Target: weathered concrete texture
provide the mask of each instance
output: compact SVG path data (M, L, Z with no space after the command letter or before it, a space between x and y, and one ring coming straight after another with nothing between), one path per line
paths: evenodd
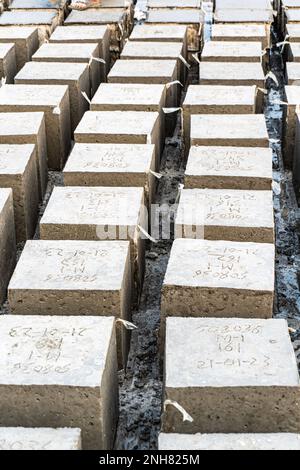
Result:
M110 143L141 144L155 144L156 162L157 167L160 159L161 150L160 145L159 113L155 112L127 111L88 111L85 114L74 133L75 141L79 143Z
M166 432L191 434L198 433L263 433L284 432L299 433L300 426L299 379L295 355L289 335L287 321L279 319L261 320L232 318L228 319L173 318L167 319L166 334L165 390L164 399L176 400L193 418L194 422L182 421L182 415L172 406L168 405L163 416L162 430Z
M68 85L6 85L0 88L0 113L43 111L45 114L45 119L47 142L48 166L52 169L61 169L67 157L70 148L71 138L70 109Z
M36 162L39 185L39 193L41 199L44 195L46 190L48 176L47 171L47 150L46 133L44 113L42 112L21 112L3 113L0 113L0 144L34 144L36 148L36 152L37 162Z
M284 106L283 121L283 156L285 163L287 167L291 168L293 167L295 147L296 125L296 112L297 108L300 104L300 86L289 86L285 86L285 91L286 101L288 105Z
M12 11L7 11L3 12L0 18L0 26L38 26L39 38L41 41L50 36L50 35L55 28L60 23L62 19L57 11L58 10L44 10L19 11L16 10Z
M215 85L238 86L251 86L255 85L258 87L264 88L265 84L265 75L261 64L249 62L242 63L232 62L202 62L199 67L200 85Z
M203 48L201 58L202 61L217 62L257 62L262 63L262 46L260 42L234 41L210 41L206 42Z
M300 24L287 24L286 28L288 36L289 36L289 42L299 42L300 40Z
M251 24L213 24L212 27L212 40L217 41L222 41L255 42L261 42L262 46L262 49L264 49L270 45L270 29L267 25Z
M32 61L47 62L54 62L59 63L62 70L70 68L69 63L74 63L75 62L88 64L89 66L91 89L92 96L95 93L101 81L105 76L104 68L101 76L101 67L103 68L103 64L96 60L91 59L94 58L99 58L100 53L98 44L94 43L44 43L32 57ZM65 67L60 64L62 63L68 63Z
M188 32L187 25L173 24L136 24L130 36L129 41L137 41L164 42L179 42L184 45L185 57L187 52L187 38Z
M6 78L6 83L13 83L17 71L15 46L14 43L0 43L0 78Z
M183 44L176 42L160 42L138 41L136 42L132 41L128 41L125 45L122 52L121 51L120 59L128 60L129 59L150 59L168 60L173 59L177 60L178 74L177 78L183 83L185 83L186 77L186 67L179 58L184 54Z
M31 60L31 58L35 51L38 49L39 45L38 29L36 27L16 26L17 27L11 26L7 27L0 27L0 43L15 43L15 48L17 67L17 71L21 69L27 61Z
M152 23L153 24L180 25L188 25L188 39L187 37L188 49L190 51L199 51L201 48L202 26L204 22L204 13L199 9L188 9L190 8L182 9L165 9L163 8L159 9L150 9L146 20L146 24Z
M269 147L269 140L264 114L256 114L240 115L232 114L220 115L216 114L214 115L191 115L191 145L231 146L256 147Z
M38 188L37 167L36 163L37 159L34 145L30 144L18 145L12 145L0 144L0 187L8 188L12 188L13 192L14 211L17 242L23 241L34 236L38 215L39 192Z
M16 243L14 219L13 202L13 195L11 189L1 188L0 191L0 303L2 303L6 296L6 289L15 266L16 260Z
M255 113L256 107L256 86L229 86L191 85L188 88L183 104L183 128L185 147L186 152L188 151L190 139L191 125L191 115L204 114L248 114Z
M286 76L288 85L300 85L300 63L296 62L287 62L286 65Z
M253 190L270 190L272 186L272 150L265 148L227 147L199 147L193 146L190 150L185 173L185 178L184 183L186 188L236 189Z
M147 4L149 9L156 8L154 9L161 8L196 8L194 9L200 8L201 4L201 0L186 0L188 1L182 0L149 0Z
M300 120L299 107L296 112L295 119L295 145L293 159L293 181L296 194L299 193L300 183Z
M58 187L54 188L46 209L40 223L41 239L56 240L130 240L132 265L136 291L140 291L143 283L145 264L145 240L139 226L147 230L146 209L144 205L144 191L142 187L73 187Z
M162 293L162 317L171 316L177 316L228 317L233 316L249 318L254 317L267 318L272 316L274 287L274 260L275 254L273 244L267 244L224 241L215 241L184 239L178 239L174 241L167 270L164 281Z
M266 24L270 25L273 21L274 17L273 16L273 11L265 10L241 9L216 9L214 16L215 23L258 23Z
M289 46L289 60L295 62L300 62L300 44L297 42L292 42Z
M105 60L105 64L101 64L101 81L106 81L107 74L110 66L110 30L108 25L99 25L95 26L91 25L86 26L84 25L77 25L66 28L63 26L58 26L50 37L49 42L52 43L97 43L99 50L99 56Z
M81 430L77 428L60 428L56 429L52 428L33 428L11 427L6 427L0 428L0 450L18 451L25 450L81 450Z
M233 450L269 450L300 450L300 435L289 433L249 434L245 433L241 434L171 434L161 433L159 437L159 450Z
M1 328L0 389L0 423L2 427L49 427L53 428L70 427L80 428L82 432L82 449L112 449L118 413L118 391L115 328L115 319L111 317L103 317L45 316L47 317L2 315L0 319Z
M70 103L71 123L71 128L73 132L87 109L90 109L87 101L82 94L84 91L88 97L91 98L91 90L89 66L85 63L70 63L67 67L63 67L60 62L28 62L15 77L15 84L63 85L67 85L69 88Z
M285 11L285 12L287 23L300 23L300 9L292 8Z
M12 10L17 9L33 9L31 10L38 9L55 9L57 10L65 8L68 1L66 0L12 0L10 3L10 7Z
M203 238L209 240L222 240L241 241L263 243L274 243L274 231L273 194L271 190L267 191L234 190L220 189L183 189L181 192L180 200L175 220L175 238Z
M235 10L235 9L242 10L262 10L273 11L273 7L271 1L272 0L252 0L250 7L247 0L215 0L215 7L216 9Z
M73 148L63 171L64 182L66 186L85 186L128 187L132 186L137 187L144 187L146 202L150 204L154 202L156 183L155 176L150 172L155 170L155 145L147 144L85 144L76 143Z

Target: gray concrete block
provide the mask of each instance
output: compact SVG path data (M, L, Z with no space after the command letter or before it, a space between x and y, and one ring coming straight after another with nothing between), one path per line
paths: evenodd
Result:
M255 62L262 63L262 46L260 42L234 41L210 41L205 43L202 51L201 58L202 61L217 62Z
M222 41L255 42L260 42L263 49L270 46L270 28L268 25L248 23L242 24L237 23L235 24L229 24L226 23L222 24L212 24L212 41Z
M7 83L13 83L17 71L15 47L14 43L0 43L0 74L1 78L5 78Z
M52 428L40 428L2 427L0 430L0 450L18 451L25 450L81 450L81 430L77 428L60 428L56 429Z
M0 191L0 304L5 300L7 287L15 266L16 260L16 242L15 231L12 190L9 188L1 188Z

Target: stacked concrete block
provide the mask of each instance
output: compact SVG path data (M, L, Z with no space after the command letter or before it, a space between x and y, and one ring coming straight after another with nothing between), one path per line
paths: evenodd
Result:
M118 416L118 387L115 330L115 321L113 317L38 316L10 316L1 316L0 403L1 417L0 421L1 427L26 427L81 428L83 449L112 449Z
M2 427L0 430L0 450L12 451L33 450L81 450L81 430L77 428L60 428L56 429L52 428L33 428L11 427Z
M16 60L17 66L17 72L24 66L26 62L30 61L33 54L35 53L39 46L38 27L15 26L17 27L11 26L9 27L0 27L0 44L9 43L14 43L15 47Z
M145 202L150 205L154 203L154 199L156 186L156 180L153 173L155 170L155 145L147 144L84 144L76 143L73 148L63 171L64 183L67 186L78 186L82 185L91 187L95 186L116 187L144 187L145 197Z
M291 86L289 85L285 87L285 92L287 105L284 106L283 127L283 155L285 163L288 168L293 168L294 160L295 147L296 127L296 112L297 108L300 104L300 88L297 86Z
M40 42L49 37L54 30L57 25L61 24L62 18L57 10L42 10L22 11L14 10L12 11L4 11L0 17L0 27L3 26L9 27L14 26L33 26L38 28Z
M201 58L202 61L217 62L255 62L262 63L262 51L260 42L232 41L211 41L205 43L202 53Z
M214 189L262 190L271 190L272 184L272 150L268 148L226 147L202 146L193 146L190 150L187 163L184 182L185 188Z
M262 50L270 46L270 30L263 25L255 24L229 24L225 23L223 24L212 24L212 30L211 37L213 41L248 42L260 42L262 46Z
M164 398L172 402L165 406L162 425L163 432L190 434L199 433L262 433L284 432L299 433L300 406L299 401L299 377L296 360L288 330L287 321L280 319L259 320L255 319L219 318L204 319L198 318L172 318L167 320L166 333L166 352ZM192 419L183 421L181 413L171 403L179 402Z
M14 83L14 78L17 72L15 45L12 43L0 43L0 78L5 79L6 83Z
M295 114L295 146L293 156L293 180L294 186L297 196L299 196L300 182L300 121L299 106L297 106Z
M47 142L48 167L52 169L61 169L65 162L70 148L71 138L70 107L68 86L64 85L5 85L0 90L0 112L2 113L43 111L45 115L45 119Z
M39 191L40 199L42 199L46 191L48 175L47 168L47 148L46 135L45 118L43 112L31 112L21 113L14 112L12 113L8 112L6 113L0 113L0 144L34 144L36 152L36 163L39 186Z
M189 8L194 8L196 9L201 7L201 0L186 0L188 1L182 0L149 0L147 4L147 5L149 9L173 8L184 9Z
M74 133L75 141L79 143L113 143L136 144L155 144L156 166L160 160L160 131L159 127L160 121L160 115L156 112L128 111L87 111Z
M89 108L88 100L83 95L84 92L89 99L91 98L91 92L90 73L88 64L84 63L69 63L66 68L63 67L61 62L28 62L15 77L15 84L30 84L41 85L45 84L50 85L67 85L69 89L70 103L71 130L74 131L84 114Z
M77 43L81 44L84 43L93 43L98 45L99 51L99 57L101 58L106 62L101 64L101 81L105 81L110 67L110 28L106 25L101 25L97 26L93 25L83 25L75 26L77 25L67 27L62 26L58 26L49 39L49 43L61 43L59 44L70 43L74 44Z
M271 190L265 191L245 190L211 189L182 189L180 199L175 220L175 238L203 238L207 240L220 240L253 242L262 243L274 243L274 226L273 203L273 194Z
M15 266L16 260L16 248L15 225L14 220L13 197L13 191L9 188L1 188L0 191L0 304L5 300L6 296L7 287Z
M17 242L23 241L29 238L32 238L34 234L38 216L38 211L39 195L35 146L31 144L17 145L6 145L0 145L0 187L7 188L11 188L13 192L14 214L15 218L16 234Z
M215 85L238 86L252 86L254 85L263 89L265 85L265 76L261 64L254 62L247 62L243 63L233 62L205 62L205 61L200 64L200 70L199 75L200 81L200 85Z
M61 71L70 68L70 63L83 63L89 66L91 90L92 95L96 92L101 80L105 79L105 65L98 61L100 55L98 43L66 43L62 44L58 43L44 43L32 57L32 61L45 62L51 62L60 63L60 67ZM64 63L69 65L63 65ZM103 69L101 73L101 68Z
M162 289L162 326L164 322L164 318L169 316L204 317L216 317L267 318L272 316L273 308L274 282L274 264L275 250L273 244L263 243L239 242L218 240L214 241L195 239L178 239L174 241L169 262Z
M140 291L143 283L145 264L144 254L145 250L145 238L142 232L148 228L145 209L144 192L143 187L58 187L54 188L46 209L40 223L41 239L56 240L130 240L133 275L136 291Z

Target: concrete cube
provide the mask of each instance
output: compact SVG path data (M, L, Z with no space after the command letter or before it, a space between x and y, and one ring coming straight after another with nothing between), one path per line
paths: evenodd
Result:
M143 283L145 263L145 241L139 227L147 229L146 220L146 208L144 204L144 191L142 187L73 187L55 187L40 222L41 239L69 240L130 240L133 275L136 289L139 293Z
M264 24L271 25L274 19L273 12L272 10L256 10L248 8L249 9L243 8L245 9L216 9L214 16L214 21L217 23L246 23Z
M12 145L0 144L0 187L12 188L13 192L14 211L17 243L33 237L35 230L38 217L38 211L39 195L37 173L35 146L31 144L17 145Z
M289 42L299 42L300 40L300 24L296 24L290 23L286 25L286 31L289 37L289 39L288 37Z
M0 144L34 144L36 148L36 162L39 186L39 191L40 199L43 198L47 185L48 174L47 169L47 146L46 137L45 118L43 112L30 112L22 113L15 112L11 113L7 112L5 113L0 113Z
M38 27L39 39L41 41L50 36L52 32L58 24L61 24L62 18L57 10L32 10L22 11L14 10L12 11L7 11L3 12L0 18L0 26L33 26Z
M24 66L27 61L30 61L33 54L38 49L39 45L38 29L36 27L16 26L17 27L12 26L8 27L0 27L0 43L15 43L15 48L17 67L17 72Z
M70 107L68 86L64 85L6 85L0 88L0 113L44 111L45 117L48 163L49 168L58 170L62 168L68 155L70 147L71 141Z
M114 317L36 316L1 316L0 403L1 416L0 423L2 427L49 427L53 428L70 427L81 428L83 449L112 449L118 414L118 388Z
M191 115L202 114L248 114L255 113L256 109L256 86L236 86L232 87L226 86L194 85L189 85L183 104L183 128L185 147L186 153L189 148L191 125Z
M269 450L300 450L300 434L286 433L277 433L255 433L251 434L247 433L237 434L239 433L231 434L199 434L188 434L160 433L159 438L159 450L172 450L176 451L181 450L239 450Z
M198 9L200 5L198 0L186 0L188 1L182 0L148 0L147 4L149 9L166 8L193 8Z
M262 46L260 42L234 41L210 41L206 42L203 48L201 58L202 61L217 62L257 62L262 63Z
M183 421L180 413L171 405L166 406L163 416L162 428L163 432L191 434L198 433L267 433L282 432L299 433L300 426L299 379L296 360L289 334L286 320L280 319L256 320L257 319L219 318L202 319L198 318L167 318L166 335L166 355L164 385L165 389L164 398L178 402L193 419L193 422Z
M81 450L81 430L77 428L60 428L56 429L52 428L33 428L11 427L2 427L0 430L0 450L14 451L31 450Z
M53 62L60 63L60 66L61 70L66 70L70 68L70 63L75 63L73 62L88 64L90 75L91 91L92 95L96 92L101 80L101 66L103 69L103 64L93 58L98 59L100 55L98 44L94 43L44 43L36 52L32 57L32 61L47 62ZM64 67L61 63L69 63ZM105 74L102 70L102 79Z
M288 85L300 85L300 63L296 62L287 62L286 65L286 76Z
M291 42L289 45L289 59L290 61L299 63L300 61L300 44L297 42Z
M162 296L162 319L167 316L226 317L234 316L248 318L254 317L265 318L272 316L274 291L274 265L275 251L274 244L226 241L215 241L188 239L178 239L174 241L168 266L163 285Z
M82 25L67 27L62 26L58 26L50 37L49 42L52 43L97 43L99 50L99 56L105 60L105 64L101 64L101 81L106 81L107 73L109 72L110 64L110 30L108 25L100 25L96 26L90 25L86 26Z
M132 186L137 187L144 187L146 203L154 203L155 191L156 184L155 177L152 172L155 170L155 145L147 144L85 144L76 143L73 148L63 171L64 182L66 186L85 186L128 187Z
M12 189L8 188L1 188L0 191L0 305L5 300L7 287L15 266L16 260L16 247L15 226L14 221L13 198Z
M85 111L89 109L89 105L82 93L85 92L88 97L91 98L91 90L89 70L88 64L84 63L70 63L65 69L60 62L28 62L15 77L15 84L56 85L67 85L69 88L70 103L71 123L71 128L73 132L81 119Z
M208 189L183 189L181 192L180 200L175 221L175 237L180 238L203 238L209 240L222 240L241 241L263 243L274 243L274 225L273 202L273 194L271 190L265 191L248 190Z
M121 51L120 59L127 60L134 60L138 59L149 60L172 60L172 59L177 61L178 72L177 79L181 81L184 85L186 78L186 67L180 59L180 56L183 56L184 52L183 45L182 43L174 42L166 42L132 41L128 41L125 45L122 52Z
M227 41L234 42L232 41L245 42L261 42L261 48L264 49L270 46L270 28L268 25L256 24L248 23L250 24L228 24L213 24L212 27L212 37L211 35L213 41Z
M13 83L17 71L15 47L14 43L0 43L0 78L6 78L6 83Z
M249 4L247 0L215 0L215 7L216 9L233 10L237 9L240 10L248 10L250 9L255 11L260 10L262 10L273 11L273 7L271 1L273 0L252 0L251 4L251 8L249 8Z
M10 9L13 10L36 10L34 9L43 10L49 10L53 9L57 10L61 10L66 8L68 1L69 0L11 0L10 3Z
M199 69L200 85L215 85L238 86L255 86L263 88L265 87L265 75L261 64L254 62L236 63L238 62L201 62Z
M215 146L260 147L269 147L269 139L264 114L239 114L221 114L207 115L191 115L191 146L195 145L208 146L210 145Z
M159 123L160 125L159 113L155 112L127 111L87 111L74 133L75 141L79 143L114 143L137 144L155 144L156 166L160 159L161 148L160 147L160 134Z
M146 24L160 24L173 25L188 25L188 36L187 40L188 44L188 51L193 52L199 51L201 49L202 27L204 20L204 13L198 8L187 8L183 9L173 8L160 8L156 9L150 9L146 20Z
M285 163L288 168L292 168L294 161L295 144L296 132L296 110L300 103L300 86L291 86L289 85L285 87L285 94L286 98L287 106L284 106L283 119L283 155Z
M270 190L272 187L272 150L267 148L226 147L200 146L193 146L190 150L186 168L184 184L186 188L236 189L245 190Z

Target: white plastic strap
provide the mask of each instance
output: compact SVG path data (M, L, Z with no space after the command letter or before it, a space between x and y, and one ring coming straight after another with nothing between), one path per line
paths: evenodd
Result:
M275 195L280 195L281 191L281 187L279 183L275 181L273 181L272 184L272 189Z
M178 84L182 87L183 87L182 83L178 80L176 80L174 81L168 82L166 85L166 87L167 89L176 84Z
M278 87L279 83L275 74L271 71L270 71L266 74L265 78L268 79L266 78L271 78L275 83Z
M150 173L158 179L161 179L163 175L154 171L150 169Z
M53 114L60 115L61 113L61 111L59 107L58 106L53 109Z
M263 94L267 95L268 93L268 91L266 89L258 87L257 89L263 93Z
M283 105L288 106L288 103L281 100L276 100L271 103L271 104L278 105Z
M144 236L152 242L155 243L157 243L157 239L156 241L144 228L139 225L138 226L139 230L143 233Z
M117 322L122 323L124 327L128 330L134 330L139 328L131 322L118 318L116 321Z
M1 80L1 87L5 85L7 80L7 77L2 77Z
M89 61L88 66L90 67L93 61L99 62L100 63L106 64L106 61L104 59L95 57L93 56L91 56Z
M179 111L181 111L181 107L167 108L163 107L162 109L165 114L169 114Z
M91 101L88 97L86 93L86 92L81 91L81 93L86 100L89 104L90 105L91 105Z
M199 65L201 62L199 58L196 53L194 54L192 54L192 56L197 63L198 61Z
M191 66L181 54L180 53L179 58L188 69L192 68L191 67Z
M193 422L194 420L179 403L175 401L168 399L164 401L164 411L166 411L167 406L172 406L176 408L182 415L183 422L187 421L189 422Z

